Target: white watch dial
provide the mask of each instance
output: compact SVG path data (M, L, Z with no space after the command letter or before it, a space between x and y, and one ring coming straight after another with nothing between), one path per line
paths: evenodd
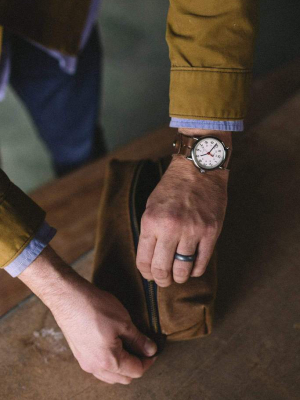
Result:
M207 137L202 139L197 143L193 149L192 153L192 157L194 161L200 168L207 169L214 169L219 167L225 161L226 155L225 149L221 141L213 137Z

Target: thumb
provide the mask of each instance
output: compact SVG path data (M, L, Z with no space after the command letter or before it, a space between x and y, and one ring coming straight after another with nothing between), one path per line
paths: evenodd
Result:
M122 334L121 339L123 340L123 344L125 345L129 352L134 353L141 356L145 356L149 357L154 356L157 351L157 345L149 338L143 334L137 329L133 323L132 323L127 331Z

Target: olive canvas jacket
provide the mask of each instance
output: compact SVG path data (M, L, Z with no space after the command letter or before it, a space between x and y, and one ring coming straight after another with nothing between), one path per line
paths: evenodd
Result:
M170 80L170 117L212 120L243 120L246 114L249 88L251 83L254 45L258 16L258 0L170 0L170 4L167 21L166 39L168 44L171 65ZM58 50L65 54L74 55L78 54L80 41L90 4L90 0L0 0L0 24L3 28L21 35L52 49ZM4 267L17 257L35 235L45 217L45 213L27 196L11 182L2 170L0 171L0 267Z

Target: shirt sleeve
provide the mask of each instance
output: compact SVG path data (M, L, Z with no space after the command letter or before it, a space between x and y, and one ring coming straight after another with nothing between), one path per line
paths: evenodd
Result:
M49 243L56 234L56 230L50 226L45 222L43 223L37 232L35 237L31 240L25 249L8 265L4 268L12 277L16 277L20 274L39 256L42 251Z
M244 120L226 121L200 120L186 119L172 117L169 126L175 128L193 128L213 130L232 131L244 131Z

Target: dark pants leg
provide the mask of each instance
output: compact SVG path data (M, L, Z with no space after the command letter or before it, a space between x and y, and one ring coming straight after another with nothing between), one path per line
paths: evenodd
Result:
M62 71L56 59L21 38L12 36L12 51L11 84L15 91L27 107L40 134L51 153L55 169L58 175L66 173L96 158L105 153L105 147L97 125L99 110L101 50L96 27L92 33L88 42L79 57L77 69L75 75L70 75Z

